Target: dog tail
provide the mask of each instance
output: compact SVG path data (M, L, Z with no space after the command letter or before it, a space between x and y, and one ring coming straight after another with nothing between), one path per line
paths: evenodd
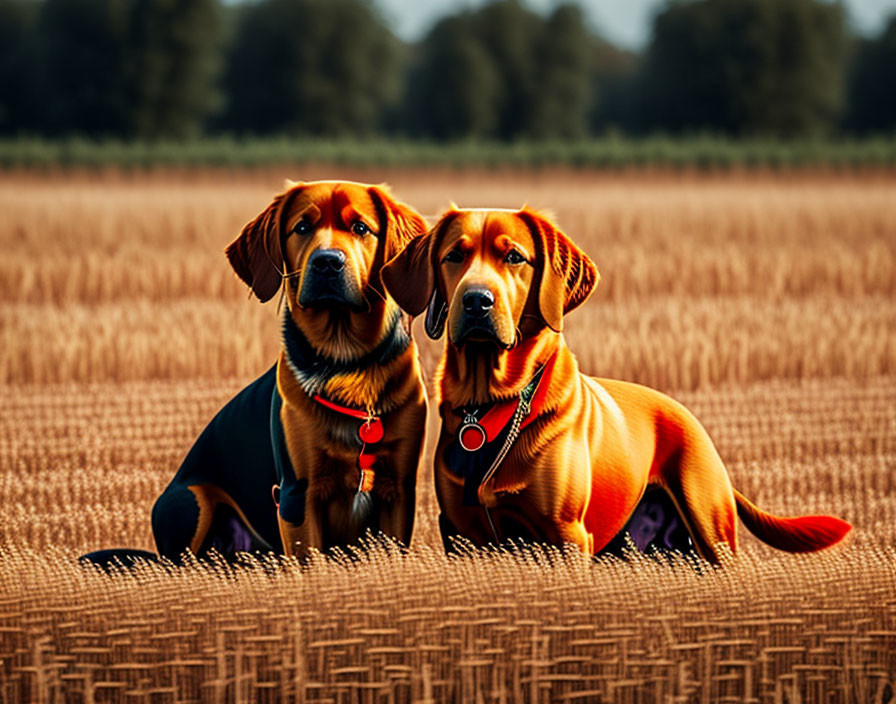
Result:
M851 524L834 516L820 515L789 517L781 517L770 514L757 507L739 492L734 490L738 515L750 532L764 542L778 549L791 552L811 552L829 547L841 541L852 529Z

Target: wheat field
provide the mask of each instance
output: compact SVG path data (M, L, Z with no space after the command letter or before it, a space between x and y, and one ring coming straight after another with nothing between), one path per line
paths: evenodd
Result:
M896 177L891 173L602 173L556 169L536 171L354 171L310 168L297 172L0 173L0 702L738 702L890 702L896 693ZM420 473L415 540L407 553L387 544L303 566L278 558L174 567L150 565L110 576L77 566L77 554L102 547L153 548L148 512L202 427L228 398L272 364L278 349L276 304L259 305L231 273L221 250L269 200L285 177L389 181L397 195L431 218L452 200L462 206L545 207L594 259L603 277L592 299L567 319L567 338L586 373L638 381L671 393L695 412L716 442L737 488L769 511L836 513L856 526L846 543L826 552L798 556L774 552L741 530L742 551L722 567L644 559L590 561L573 552L525 547L515 553L471 552L449 558L442 554L430 465L433 432ZM414 327L429 376L440 349Z

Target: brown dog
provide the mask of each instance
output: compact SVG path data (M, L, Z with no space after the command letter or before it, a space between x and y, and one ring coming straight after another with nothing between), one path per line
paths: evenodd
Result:
M441 434L435 457L436 485L446 548L453 533L481 545L518 537L556 544L574 543L589 555L604 549L627 524L648 488L660 487L668 493L700 555L713 562L720 561L722 545L737 550L736 515L763 541L787 551L811 551L837 543L850 529L849 524L829 516L781 518L763 512L734 490L709 435L692 414L670 397L637 384L583 376L561 333L564 316L585 301L600 278L593 262L545 217L526 208L517 212L451 209L426 236L417 239L382 269L383 282L400 305L414 316L427 310L426 329L431 338L439 337L447 325L448 337L439 370Z
M198 555L213 547L226 555L242 550L275 549L304 556L310 547L322 550L355 542L368 529L410 543L413 525L416 475L424 436L426 403L417 349L410 337L408 320L382 287L379 275L381 265L427 228L415 210L395 201L383 187L349 182L326 181L292 184L243 229L226 253L235 271L261 301L268 301L284 287L283 346L278 363L222 409L198 440L153 510L153 528L160 554L175 559L188 547Z

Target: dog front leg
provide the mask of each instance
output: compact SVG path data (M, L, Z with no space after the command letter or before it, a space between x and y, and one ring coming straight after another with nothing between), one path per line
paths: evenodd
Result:
M407 548L410 544L414 521L416 493L416 477L407 478L399 485L397 494L393 500L383 506L379 512L378 529L384 534L399 541Z
M300 523L294 523L285 519L281 513L279 517L280 531L284 554L293 555L301 559L308 558L311 549L322 551L324 546L322 525L323 515L319 503L310 499L306 499L304 507L304 514Z
M406 428L406 434L397 442L392 458L385 459L382 473L386 480L385 493L379 497L380 505L376 527L384 534L401 542L405 546L409 548L413 532L416 506L416 488L418 471L423 447L426 415L426 406L422 401L419 405L407 407L403 420L402 427Z

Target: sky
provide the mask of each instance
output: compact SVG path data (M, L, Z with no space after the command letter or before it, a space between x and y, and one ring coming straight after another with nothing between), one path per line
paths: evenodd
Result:
M664 0L582 0L578 3L584 8L590 25L603 37L624 48L636 50L643 48L649 37L651 19L655 11L664 4ZM437 19L446 14L453 13L465 7L475 7L484 4L486 0L374 0L386 19L390 21L396 34L403 39L410 41L420 39ZM888 17L896 12L896 0L844 0L851 23L857 32L864 35L875 35L881 31ZM558 0L526 0L526 4L536 9L545 11L558 4Z

